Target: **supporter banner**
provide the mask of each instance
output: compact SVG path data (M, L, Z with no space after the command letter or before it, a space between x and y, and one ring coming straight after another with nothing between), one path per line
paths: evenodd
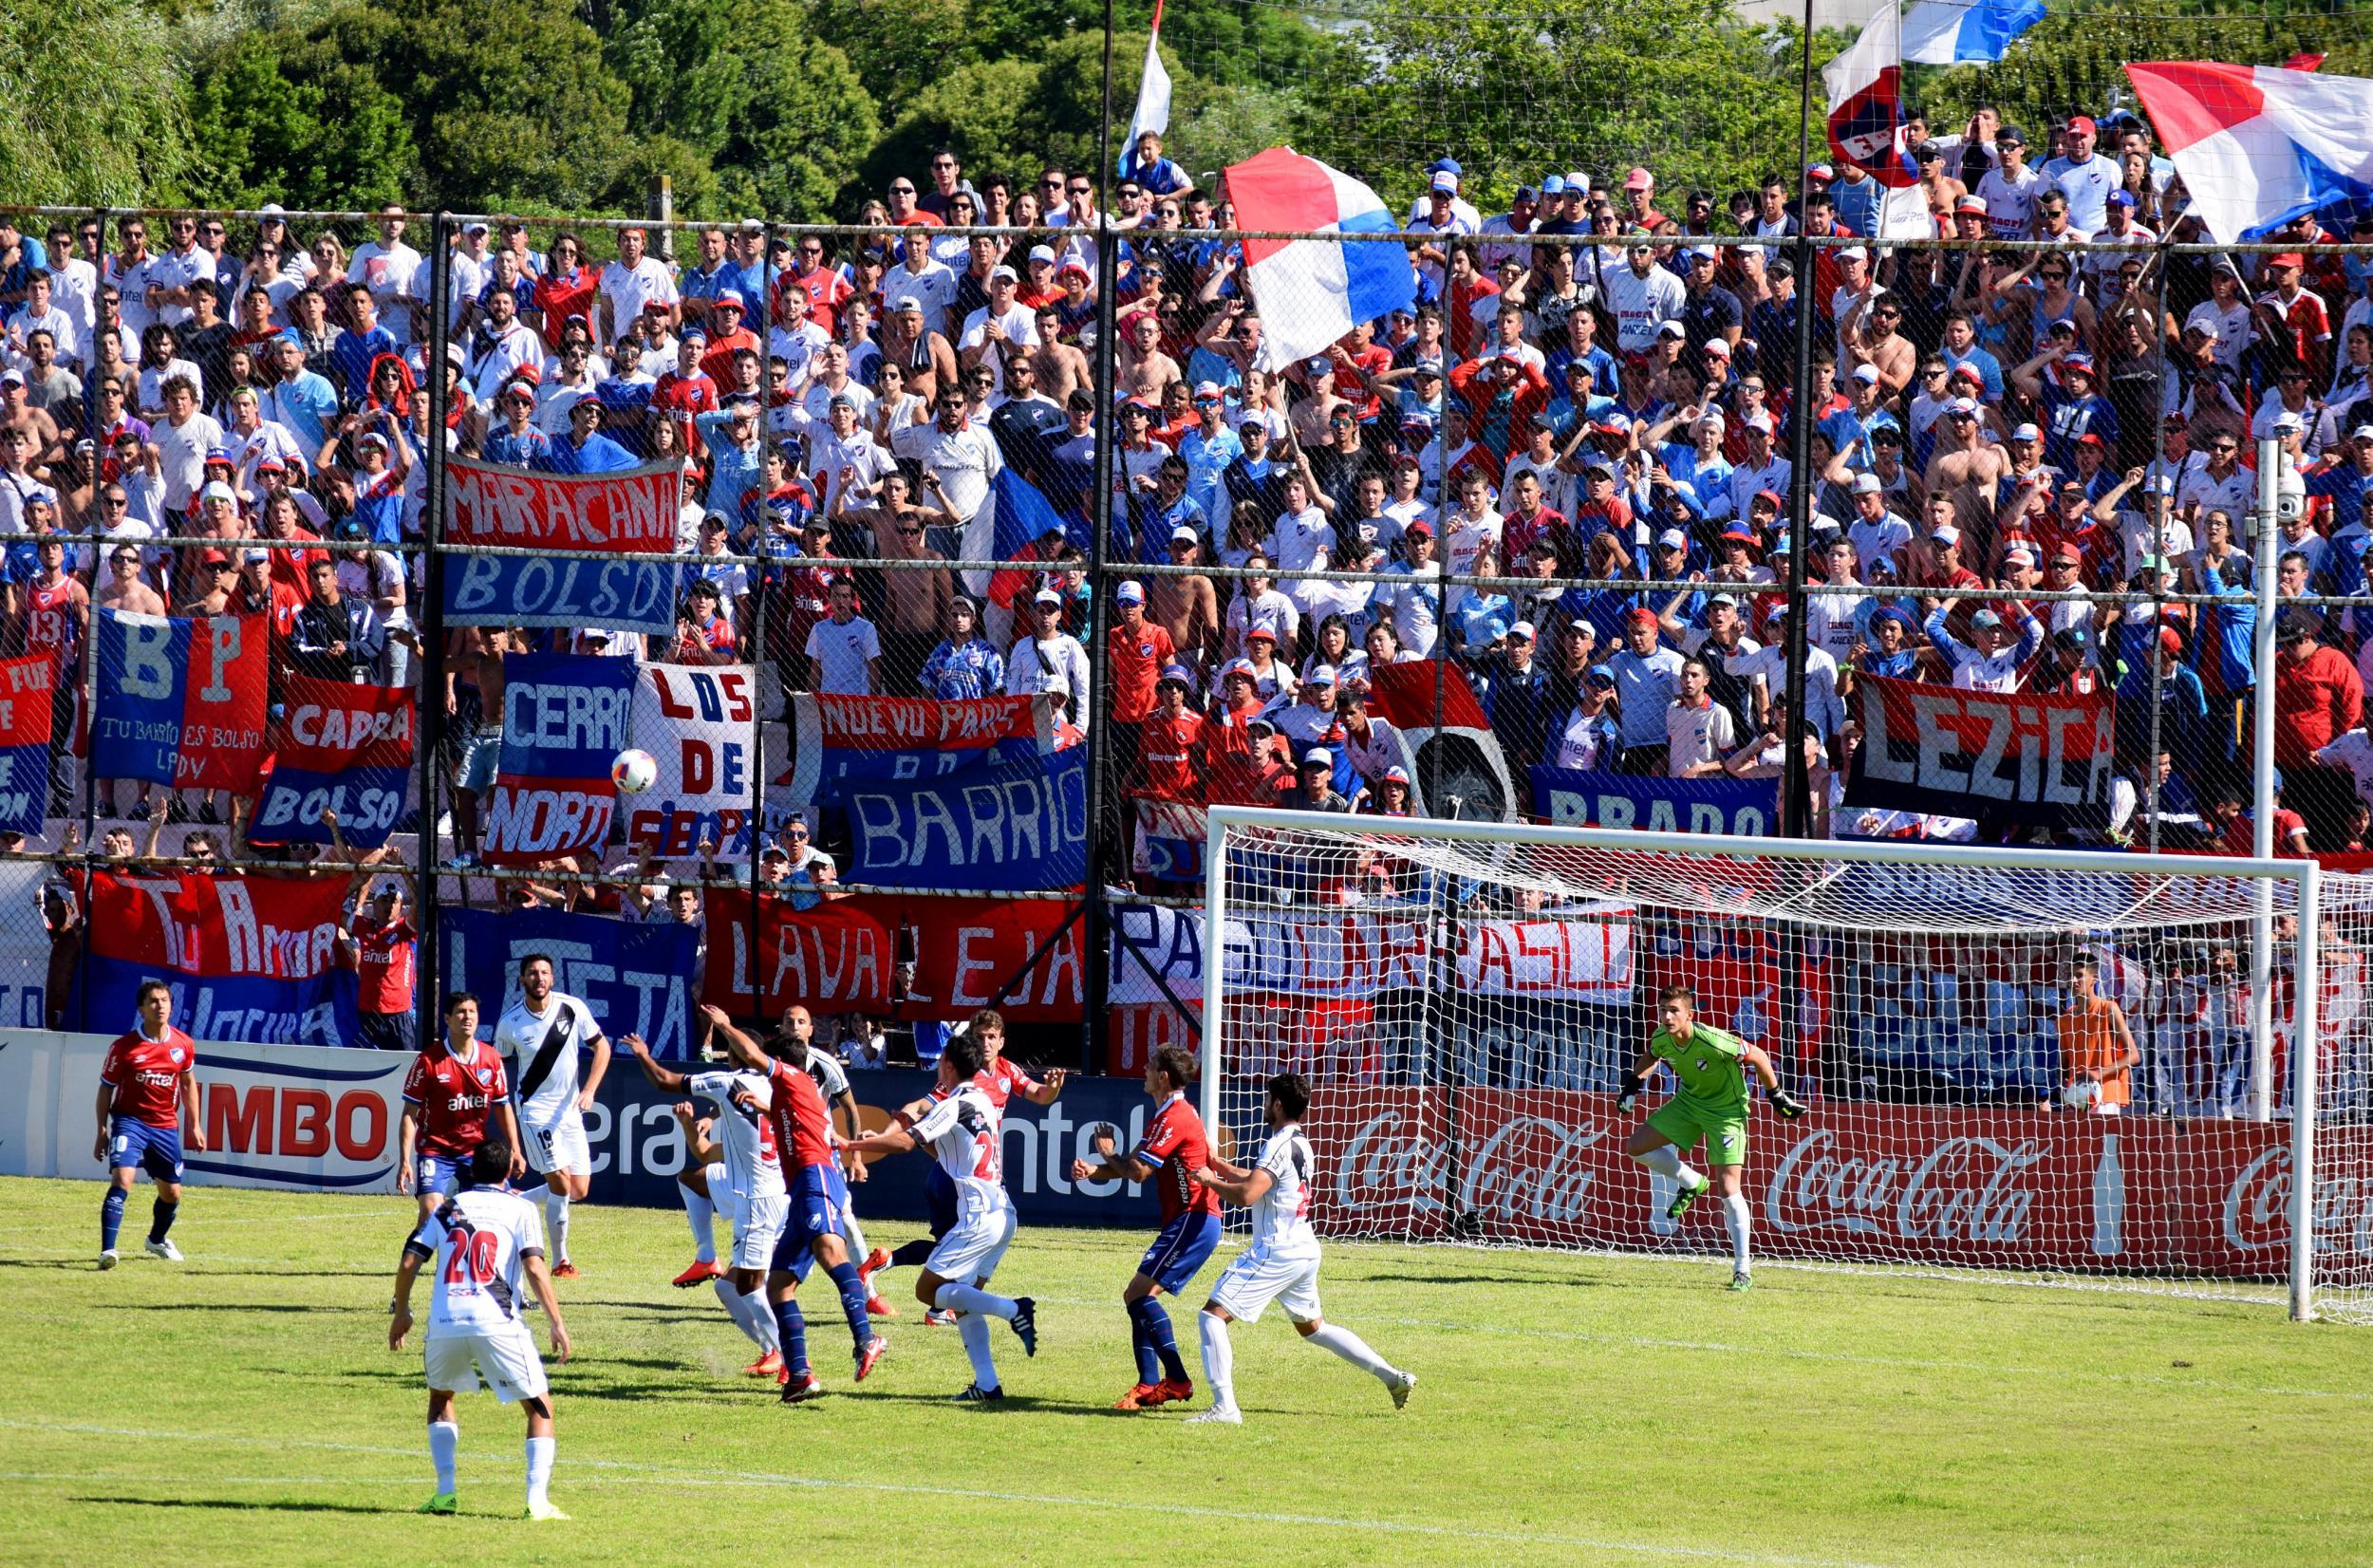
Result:
M929 782L850 786L844 795L852 845L845 880L876 886L975 891L1054 889L1080 885L1086 868L1086 772L1083 747L1042 757L1034 756Z
M356 992L353 974L335 963L334 945L347 886L344 875L307 879L196 874L135 877L98 870L91 877L87 915L88 945L68 1017L69 1025L116 1035L135 1019L137 989L145 979L162 979L173 988L176 1022L195 1038L345 1046L356 1039Z
M608 837L617 794L609 774L618 752L626 747L637 667L626 660L599 656L512 654L505 656L504 729L497 777L487 812L482 853L494 865L519 865L589 849L599 853Z
M690 988L700 940L696 929L679 924L632 923L606 916L540 909L514 912L447 908L439 918L445 991L469 990L480 999L481 1033L489 1037L503 1008L517 999L517 965L528 954L542 954L553 963L557 990L581 998L613 1042L626 1033L639 1034L663 1056L689 1055L693 1042Z
M1530 771L1536 814L1555 825L1766 836L1778 830L1778 781L1722 778L1687 779L1633 775L1537 765Z
M444 540L450 544L599 551L610 557L672 553L677 550L682 483L681 466L670 463L598 475L561 476L493 464L456 456L448 458L445 470L449 499ZM582 627L669 633L675 625L680 570L677 565L576 555L464 555L448 556L442 608L446 625Z
M2278 1278L2288 1271L2289 1131L2286 1124L2121 1119L2032 1110L1954 1109L1830 1102L1792 1124L1758 1113L1752 1123L1747 1185L1760 1255L1837 1260L1930 1261L2007 1268ZM1719 1211L1669 1220L1670 1185L1621 1153L1635 1119L1616 1116L1609 1094L1471 1089L1459 1096L1454 1138L1439 1093L1320 1082L1305 1122L1322 1175L1314 1189L1313 1222L1325 1231L1354 1234L1384 1223L1532 1244L1724 1250ZM2319 1180L2315 1200L2319 1253L2373 1266L2373 1208L2358 1183ZM2373 1147L2373 1132L2352 1127L2331 1129L2330 1170L2350 1170Z
M951 1019L964 1017L981 1007L996 1006L1010 1020L1021 1022L1078 1022L1083 1011L1084 919L1073 920L1077 905L1063 900L931 900L905 901L918 918L915 974L899 1007L900 1017Z
M1056 751L1056 737L1049 699L1024 696L953 701L915 699L795 694L792 699L793 757L777 784L789 786L789 806L838 805L850 785L940 779L993 763L1022 761Z
M1415 814L1467 820L1514 821L1520 812L1520 798L1501 744L1462 666L1438 661L1415 661L1373 667L1370 672L1373 711L1393 726L1411 782L1411 807ZM1436 672L1442 675L1441 728L1435 728ZM1439 774L1440 801L1428 798Z
M722 856L745 860L752 851L750 827L754 799L751 749L757 683L750 666L644 665L637 676L631 719L632 744L653 756L659 775L651 790L626 799L626 836L629 842L648 843L663 859L690 857L703 838L715 843Z
M1201 881L1205 873L1204 851L1207 828L1207 809L1195 803L1139 797L1134 800L1135 819L1131 872L1168 881Z
M861 897L828 901L802 911L784 900L768 898L757 924L754 955L750 893L716 888L707 895L706 959L701 977L701 999L738 1016L748 1010L755 991L759 1010L771 1018L795 1003L817 1013L886 1012L890 1008L897 945L895 917L887 901Z
M409 801L415 719L409 690L332 681L298 675L290 677L283 693L284 713L273 764L254 813L253 835L263 842L330 842L319 813L326 808L336 812L343 836L354 847L368 849L383 846Z
M2100 820L2106 812L2114 731L2112 698L2106 691L2087 694L1998 693L1868 676L1859 681L1861 738L1844 797L1847 805L2059 828Z
M57 676L56 659L45 653L0 660L0 830L37 835L42 831L49 794L54 686Z
M163 617L101 608L96 613L97 692L91 727L92 768L99 778L143 781L179 788L252 793L265 750L270 634L267 620L228 615L198 619Z

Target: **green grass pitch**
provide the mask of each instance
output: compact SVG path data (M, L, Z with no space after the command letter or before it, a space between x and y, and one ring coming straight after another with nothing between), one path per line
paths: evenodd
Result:
M830 1308L811 1314L811 1343L832 1395L798 1409L734 1372L753 1353L707 1293L668 1287L689 1252L680 1214L582 1206L571 1229L582 1278L562 1286L578 1358L552 1371L560 1441L551 1494L571 1523L520 1521L522 1420L482 1394L461 1400L461 1518L415 1518L430 1488L418 1353L386 1351L385 1307L409 1201L192 1188L176 1237L190 1258L178 1267L141 1256L149 1189L135 1192L121 1269L94 1272L99 1184L0 1180L0 1559L10 1564L540 1562L1222 1563L2316 1564L2373 1561L2373 1329L2288 1323L2276 1308L1990 1282L1765 1268L1751 1295L1726 1294L1727 1264L1345 1243L1328 1252L1327 1310L1422 1380L1404 1414L1372 1379L1299 1341L1278 1316L1235 1331L1243 1428L1186 1428L1172 1409L1128 1417L1106 1409L1132 1378L1119 1294L1145 1239L1134 1232L1024 1229L996 1285L1040 1300L1041 1353L1029 1361L1000 1324L994 1336L1012 1403L987 1411L945 1403L969 1378L953 1331L922 1327L908 1272L891 1276L893 1353L861 1391L850 1389L846 1335ZM1201 1294L1172 1307L1198 1384L1191 1315ZM873 1239L902 1241L914 1227L880 1221Z

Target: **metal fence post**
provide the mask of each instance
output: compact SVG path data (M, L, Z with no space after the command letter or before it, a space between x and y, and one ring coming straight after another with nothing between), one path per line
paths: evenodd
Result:
M421 531L427 552L422 578L422 602L415 621L421 629L421 676L415 706L420 719L415 763L420 772L415 891L421 949L428 961L416 966L416 1036L420 1050L429 1049L437 1031L443 980L439 895L439 781L443 763L445 718L441 695L446 674L445 639L441 619L444 576L443 558L437 547L444 531L447 481L445 438L451 401L444 364L449 337L448 291L451 286L452 214L440 208L432 217L429 292L432 303L424 379L429 416Z

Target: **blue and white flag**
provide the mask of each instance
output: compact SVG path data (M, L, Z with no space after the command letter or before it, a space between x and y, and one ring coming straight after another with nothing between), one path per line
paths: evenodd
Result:
M2002 60L2011 44L2048 14L2043 0L1918 0L1902 14L1902 59L1908 63L1938 65L1990 63Z

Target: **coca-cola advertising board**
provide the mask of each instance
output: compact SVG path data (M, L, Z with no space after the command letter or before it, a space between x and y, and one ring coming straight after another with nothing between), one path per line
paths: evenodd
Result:
M2017 1109L1951 1109L1832 1102L1791 1124L1759 1110L1751 1124L1747 1181L1758 1255L1824 1260L1965 1264L2017 1269L2279 1278L2289 1267L2289 1124L2122 1118ZM1672 1188L1622 1152L1637 1119L1616 1116L1610 1096L1553 1092L1387 1089L1319 1085L1305 1124L1321 1171L1314 1191L1313 1221L1327 1234L1446 1234L1535 1245L1716 1249L1725 1244L1719 1205L1701 1204L1679 1223L1665 1218ZM2373 1130L2355 1127L2320 1129L2315 1225L2321 1272L2373 1269L2373 1185L2356 1176L2373 1153Z

